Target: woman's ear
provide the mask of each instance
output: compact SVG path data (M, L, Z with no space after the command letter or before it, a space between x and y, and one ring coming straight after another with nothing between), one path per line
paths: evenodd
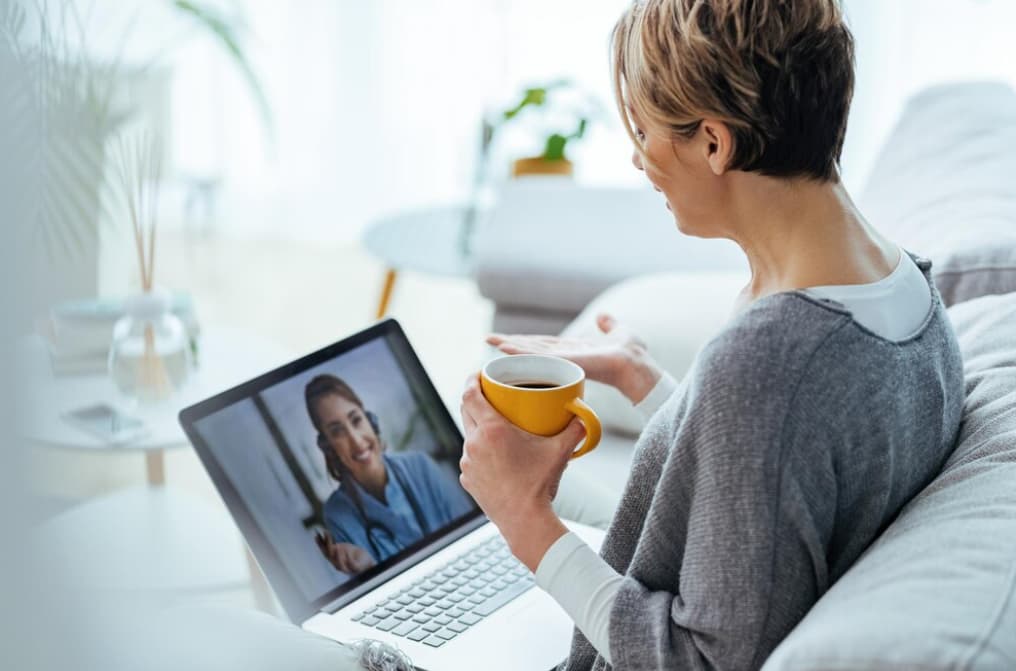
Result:
M733 137L726 123L713 119L704 119L701 124L699 130L705 159L714 175L721 176L727 171L734 151L733 142Z

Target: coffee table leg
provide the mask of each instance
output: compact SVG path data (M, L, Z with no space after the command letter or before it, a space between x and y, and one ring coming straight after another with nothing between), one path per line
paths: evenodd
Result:
M383 318L387 312L388 306L397 276L397 270L391 268L387 269L377 312L377 319Z
M163 450L158 450L145 451L146 471L147 481L150 486L165 485L165 459Z

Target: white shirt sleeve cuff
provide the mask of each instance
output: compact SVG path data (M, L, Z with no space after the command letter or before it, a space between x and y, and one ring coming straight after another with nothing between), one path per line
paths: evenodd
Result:
M556 541L547 551L537 568L535 576L536 584L557 601L599 653L610 663L609 635L611 611L624 578L574 533L569 532Z
M674 392L678 386L677 382L669 372L664 371L660 379L646 397L633 406L645 424L657 411Z

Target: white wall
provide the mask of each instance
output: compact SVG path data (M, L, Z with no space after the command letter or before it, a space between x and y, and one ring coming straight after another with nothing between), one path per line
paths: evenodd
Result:
M614 21L628 0L292 0L238 0L250 27L249 48L273 108L276 133L274 149L266 143L257 113L242 82L218 47L206 39L192 39L173 48L173 153L178 173L222 178L221 228L241 235L272 235L321 240L353 240L371 218L386 212L462 199L471 183L480 113L504 107L526 85L568 76L597 93L607 117L575 151L581 181L626 184L641 182L629 162L630 148L615 118L609 83L607 41ZM1016 24L1016 3L1011 0L845 0L858 46L858 82L844 157L844 175L849 188L859 188L907 96L926 84L963 78L1001 78L1016 82L1016 41L1009 37ZM123 14L132 2L146 19L134 30L142 47L170 41L166 36L187 26L167 21L165 7L155 0L90 0ZM522 131L507 132L493 166L503 173L509 155L537 150Z
M209 43L192 46L178 61L175 108L178 164L183 172L221 174L227 178L224 204L228 229L249 232L278 232L281 221L287 236L316 239L347 239L357 236L372 216L401 209L462 200L472 183L481 114L505 107L526 85L568 76L596 91L608 113L574 154L581 167L580 178L595 181L637 181L627 161L628 147L611 113L607 72L607 37L623 2L467 0L430 1L382 0L367 3L309 0L293 3L247 0L243 4L257 40L253 48L275 114L276 152L273 157L263 142L256 115L241 82ZM494 170L503 172L510 152L537 151L520 132L507 132Z

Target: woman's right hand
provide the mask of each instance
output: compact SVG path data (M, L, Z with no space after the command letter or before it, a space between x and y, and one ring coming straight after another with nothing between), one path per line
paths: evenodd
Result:
M316 536L319 547L324 555L338 571L351 575L360 573L376 565L375 561L367 551L359 546L352 544L333 541L329 533L325 532Z
M540 354L557 356L572 361L584 369L588 379L615 387L635 405L650 392L662 375L660 368L650 357L644 342L610 315L601 313L596 320L597 326L605 337L593 338L584 338L553 336L490 334L485 341L507 354Z

